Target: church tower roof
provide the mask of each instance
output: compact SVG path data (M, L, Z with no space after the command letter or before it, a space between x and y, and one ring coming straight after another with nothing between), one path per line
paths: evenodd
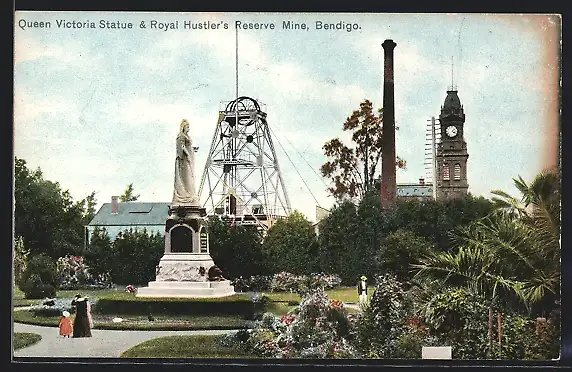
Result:
M447 90L447 95L444 102L443 108L444 110L457 109L461 109L462 107L460 100L457 94L457 90Z

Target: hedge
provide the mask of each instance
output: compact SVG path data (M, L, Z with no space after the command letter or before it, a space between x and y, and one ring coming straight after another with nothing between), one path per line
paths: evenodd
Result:
M157 298L109 299L103 298L99 300L93 310L94 313L120 315L124 314L137 315L157 314L176 315L241 315L248 319L252 318L256 312L261 312L265 311L264 306L256 305L248 296L238 295L233 295L222 298L204 298L192 299L170 298Z

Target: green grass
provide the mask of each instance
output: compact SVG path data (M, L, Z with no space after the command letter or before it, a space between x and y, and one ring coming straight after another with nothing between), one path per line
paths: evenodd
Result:
M34 333L27 333L17 332L15 333L14 334L13 340L14 350L15 350L30 346L40 341L42 337L38 334Z
M295 301L299 301L301 300L300 296L296 293L284 292L264 292L264 295L268 297L271 301L280 302Z
M338 287L336 288L327 290L326 292L329 298L338 300L344 302L351 302L355 303L359 302L359 298L356 287ZM264 295L268 297L275 302L299 301L301 300L300 296L296 293L284 292L264 292ZM375 288L375 287L371 286L368 289L368 300Z
M357 293L357 287L339 287L337 288L331 289L325 292L328 294L329 298L338 300L342 302L351 303L359 303L359 296ZM368 290L368 301L374 291L375 287L369 285Z
M286 314L292 309L296 307L295 305L290 305L289 306L287 302L270 302L266 311L269 312L273 313L275 315L280 316Z
M193 330L216 329L237 329L246 328L247 322L239 316L166 316L156 315L154 321L149 321L146 316L124 315L119 316L124 320L118 324L111 321L115 316L108 315L104 316L96 314L92 314L95 329L128 330ZM52 317L36 316L30 311L22 310L20 311L14 311L13 316L14 322L53 327L57 327L59 323L59 316Z
M123 352L120 357L127 358L256 358L256 357L236 347L229 347L221 346L217 341L219 336L207 335L197 335L195 336L171 336L152 339L137 345Z

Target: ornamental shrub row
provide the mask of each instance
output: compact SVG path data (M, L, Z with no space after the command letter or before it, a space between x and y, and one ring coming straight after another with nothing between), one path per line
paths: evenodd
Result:
M96 307L94 308L94 312L100 314L127 315L141 315L154 314L177 315L240 315L247 319L253 318L255 313L263 311L260 307L266 307L266 303L261 304L250 299L240 296L231 296L226 298L182 299L148 299L138 298L131 300L108 299L104 298L99 300Z

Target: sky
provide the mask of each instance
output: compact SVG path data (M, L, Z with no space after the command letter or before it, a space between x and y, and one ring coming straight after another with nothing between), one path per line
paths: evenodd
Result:
M449 86L455 84L466 115L464 130L469 155L467 169L470 193L490 197L490 190L501 189L517 196L512 177L522 176L526 181L557 161L559 107L561 30L559 17L546 15L427 14L173 13L93 12L15 12L14 47L14 155L25 160L32 169L40 168L47 180L56 181L78 201L95 190L98 207L132 183L142 202L170 202L173 194L175 140L182 118L191 122L191 137L198 148L197 169L202 176L217 121L220 103L236 99L236 22L274 25L274 29L238 29L238 95L251 97L266 105L267 119L292 208L315 220L315 205L328 209L336 202L326 191L330 183L320 175L319 168L326 160L321 146L337 136L350 146L350 134L341 130L345 119L367 98L378 108L383 104L383 40L392 39L397 45L394 51L396 154L407 161L407 169L397 171L397 183L414 183L425 176L425 130L431 116L438 117ZM184 22L198 24L208 21L219 26L215 29L185 29ZM283 29L283 20L308 25L308 30ZM317 29L317 22L342 25L342 29ZM132 25L131 29L99 28L103 25ZM159 28L159 23L178 23L178 29ZM82 28L72 27L71 21L83 24Z

